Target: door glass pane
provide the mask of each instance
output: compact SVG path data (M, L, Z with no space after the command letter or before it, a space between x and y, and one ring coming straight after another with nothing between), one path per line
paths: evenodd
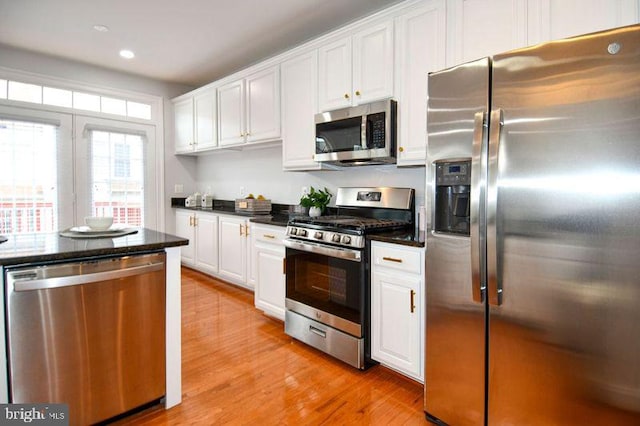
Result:
M94 216L113 216L115 224L126 224L134 226L144 226L144 138L138 135L100 131L91 131L91 211Z
M0 119L0 157L4 161L0 170L0 234L11 234L41 232L52 232L58 230L58 146L59 142L57 126L46 124Z

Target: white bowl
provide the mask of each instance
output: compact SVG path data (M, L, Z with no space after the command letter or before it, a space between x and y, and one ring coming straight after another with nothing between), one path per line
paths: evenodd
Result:
M90 228L95 231L101 231L109 229L113 223L113 217L106 216L102 217L93 217L87 216L89 217L85 217L85 224Z

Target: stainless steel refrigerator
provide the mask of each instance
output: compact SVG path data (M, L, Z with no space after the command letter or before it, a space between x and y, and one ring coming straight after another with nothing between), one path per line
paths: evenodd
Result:
M549 43L494 56L431 74L429 80L426 201L432 214L427 219L426 260L426 294L425 410L428 420L454 425L527 425L640 424L640 26L632 26Z

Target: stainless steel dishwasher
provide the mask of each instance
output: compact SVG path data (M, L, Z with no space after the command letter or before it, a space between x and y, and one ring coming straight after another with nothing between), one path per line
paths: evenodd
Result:
M102 421L163 397L165 393L165 252L122 257L91 259L76 262L6 268L6 299L10 403L69 403L70 424L84 425Z

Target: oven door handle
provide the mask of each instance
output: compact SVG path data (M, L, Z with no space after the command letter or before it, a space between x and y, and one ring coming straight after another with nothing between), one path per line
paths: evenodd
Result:
M302 242L290 239L284 239L283 242L285 246L297 250L325 255L331 257L358 262L361 262L362 258L361 251L343 248L331 247L311 242Z

